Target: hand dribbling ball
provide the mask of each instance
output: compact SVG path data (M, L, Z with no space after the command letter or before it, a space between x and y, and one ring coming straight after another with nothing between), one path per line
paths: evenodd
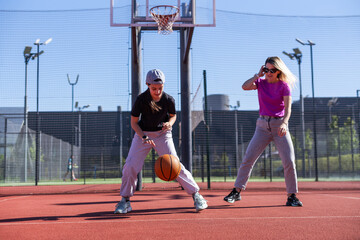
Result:
M158 177L164 181L172 181L176 179L179 175L181 170L181 165L179 159L175 156L168 154L166 154L159 157L158 158L155 163L155 172Z

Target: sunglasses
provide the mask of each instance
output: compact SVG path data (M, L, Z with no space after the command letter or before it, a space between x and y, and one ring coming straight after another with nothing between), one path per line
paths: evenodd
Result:
M279 70L275 68L271 69L264 67L263 70L264 74L265 73L271 72L269 73L274 73L278 71L279 71Z

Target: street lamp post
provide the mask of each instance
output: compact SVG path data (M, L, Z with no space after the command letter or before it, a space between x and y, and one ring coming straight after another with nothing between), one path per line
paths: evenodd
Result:
M326 145L327 143L326 147L327 155L327 175L329 178L330 172L330 165L329 152L329 148L328 144L329 134L331 130L335 130L333 128L332 108L336 106L338 103L338 98L334 97L335 98L330 99L327 104L329 111L329 123L327 125L327 138Z
M79 75L80 74L78 74L75 82L73 84L70 80L69 74L67 74L68 83L71 85L72 89L72 112L71 116L72 120L71 129L72 135L71 148L70 152L71 151L70 155L73 159L73 153L74 137L75 137L74 134L74 86L78 83ZM72 182L72 177L70 174L70 178ZM73 160L71 164L73 164L74 161Z
M81 171L82 163L81 165L82 161L82 143L81 138L82 140L81 119L81 112L82 110L90 107L90 105L86 105L81 107L80 108L78 102L76 102L75 105L75 107L78 111L78 120L77 139L77 143L79 147L79 155L78 157L80 165L80 169ZM78 174L79 176L79 172L78 170Z
M206 149L207 169L207 179L208 183L207 186L209 190L211 187L211 168L210 153L209 142L210 124L208 115L207 92L207 75L206 70L203 70L204 91L204 120L206 131Z
M347 107L351 107L352 111L352 115L350 119L351 119L350 124L350 136L351 134L350 143L351 151L352 167L352 173L354 173L355 169L354 158L354 154L353 137L353 120L355 123L355 115L354 108L355 104L350 104L352 105L347 105Z
M360 156L360 104L359 97L360 89L359 89L357 90L356 91L357 97L357 101L358 117L358 137L359 147L358 152Z
M30 60L30 59L34 59L35 54L31 52L32 47L30 46L26 46L23 53L24 57L25 67L25 85L24 104L24 120L25 134L25 138L24 157L24 181L27 182L27 166L28 148L28 134L27 107L27 67Z
M304 179L305 177L305 130L304 111L304 102L302 93L302 89L301 70L301 65L302 55L301 51L297 48L294 48L294 53L288 53L284 51L282 52L286 55L292 60L295 58L297 60L299 69L299 75L300 95L300 105L301 123L301 127L302 139L301 143L302 151L302 175Z
M315 172L315 181L318 181L318 168L317 149L317 141L316 122L316 110L315 101L314 86L314 82L313 63L313 52L312 47L316 44L309 40L307 41L309 42L305 43L299 39L297 38L296 37L296 41L303 45L307 45L310 46L311 67L312 89L312 95L313 115L313 120L314 144L314 152Z
M329 100L327 106L328 104L329 110L329 126L332 122L332 108L338 104L338 98L335 97Z
M117 111L119 115L119 161L120 159L119 164L120 175L122 178L122 165L123 147L123 132L122 114L122 110L121 106L118 106L117 109Z
M40 137L40 133L39 129L40 125L39 108L39 59L40 55L45 51L40 51L40 45L45 45L49 44L52 40L52 38L50 38L41 44L40 39L37 39L34 44L35 45L37 46L37 53L31 58L33 59L37 58L37 92L36 111L36 150L35 169L35 183L36 187L38 185L39 173L38 169L39 165L40 157L40 141L39 143Z
M237 169L239 161L239 157L238 142L238 130L237 111L240 106L240 101L237 101L237 105L236 106L228 105L227 106L233 109L234 109L235 117L235 152L236 150L235 157L236 158L235 165L235 169Z

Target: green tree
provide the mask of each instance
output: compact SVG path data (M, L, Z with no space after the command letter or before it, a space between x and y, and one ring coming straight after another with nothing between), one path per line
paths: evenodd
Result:
M295 156L301 156L302 152L301 145L301 141L300 141L293 135L291 135L291 137L294 147L295 152Z
M355 122L349 116L347 119L344 123L344 126L342 127L339 126L339 117L333 114L331 123L329 125L330 130L329 143L329 149L331 149L333 154L335 152L333 151L338 151L339 147L341 152L350 152L351 150L351 144L353 144L352 146L356 148L357 145L358 147L359 141L358 136L355 127Z
M331 116L331 121L329 125L330 132L329 135L329 145L330 153L333 154L338 150L339 142L340 139L339 138L340 133L339 132L340 130L338 124L339 119L338 116L334 115Z
M32 142L29 148L30 156L31 160L35 162L36 158L36 150L35 141L32 141ZM41 147L40 150L40 161L43 162L44 162L44 154L41 153Z
M4 164L4 156L2 153L0 156L0 170L1 168L0 175L0 181L2 180L6 180L4 178L4 173L3 169L4 171L3 167L5 167Z
M227 168L229 165L229 157L228 157L226 152L223 152L219 155L215 153L214 156L212 163L212 173L218 173L219 176L223 176L226 172L227 174Z
M313 138L313 134L312 130L308 128L306 131L305 136L305 149L307 150L306 153L306 157L308 157L309 153L312 151L314 142Z
M348 117L346 121L345 123L344 121L344 127L340 128L340 143L341 151L348 152L350 152L352 147L354 148L354 147L358 146L359 142L357 134L355 127L355 121L350 117Z

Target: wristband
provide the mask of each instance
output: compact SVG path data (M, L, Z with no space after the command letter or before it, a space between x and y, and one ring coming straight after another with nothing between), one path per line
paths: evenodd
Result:
M145 134L142 138L142 142L145 143L151 139L147 136Z

